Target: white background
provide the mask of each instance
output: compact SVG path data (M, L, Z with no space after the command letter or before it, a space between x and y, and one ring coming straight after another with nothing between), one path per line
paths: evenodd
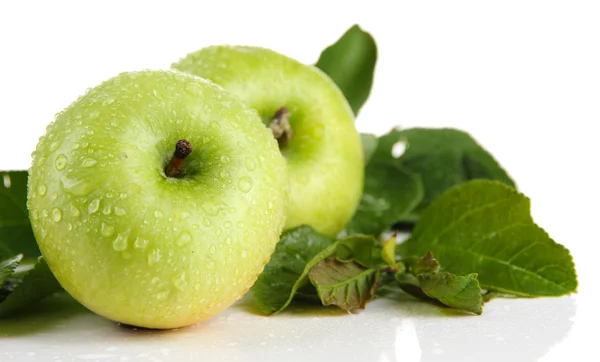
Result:
M573 326L564 339L550 348L543 361L560 361L576 353L596 353L591 336L598 334L592 327L598 324L597 297L598 219L599 158L597 125L600 119L600 4L593 1L438 1L416 2L390 1L222 1L170 2L161 3L112 1L88 2L42 1L1 2L0 7L0 169L28 169L32 150L52 117L87 89L120 72L148 68L167 68L187 53L208 45L227 43L264 46L312 64L322 50L356 22L374 35L380 49L373 92L357 121L358 130L381 134L394 126L456 127L468 131L487 148L513 176L522 192L531 197L534 218L557 241L567 246L575 256L580 283Z

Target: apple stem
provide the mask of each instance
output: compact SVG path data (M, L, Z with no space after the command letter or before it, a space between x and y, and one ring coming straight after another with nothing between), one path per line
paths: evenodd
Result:
M291 114L288 109L284 106L283 106L277 110L270 123L269 127L272 131L274 136L277 140L280 146L284 144L293 136L293 132L290 125L289 120Z
M192 147L190 142L186 140L177 141L174 153L169 163L165 169L165 173L167 177L175 177L179 172L184 160L192 151Z

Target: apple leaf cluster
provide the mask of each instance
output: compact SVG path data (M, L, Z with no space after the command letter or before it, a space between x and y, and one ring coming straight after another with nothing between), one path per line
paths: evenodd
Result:
M365 165L363 194L355 214L337 237L326 236L306 224L283 233L269 262L251 290L259 309L266 314L278 314L296 300L326 306L336 306L345 311L363 310L368 302L380 296L381 287L399 288L407 293L431 303L481 315L483 302L497 296L539 297L565 295L577 290L577 279L574 263L568 250L553 240L531 217L529 199L517 191L515 183L497 161L467 133L459 130L414 128L401 130L395 129L380 137L369 134L361 134ZM30 224L26 205L27 171L2 172L3 181L0 185L0 317L13 315L33 303L62 289L40 255ZM324 50L316 65L336 83L347 99L354 113L358 113L370 94L377 57L377 48L373 37L354 25L336 43ZM398 244L396 238L398 230L406 228L412 232L407 240ZM405 146L402 155L395 152L398 145Z
M321 302L323 306L334 305L346 311L365 308L365 304L376 296L377 289L383 285L393 285L416 297L449 307L481 315L483 302L495 296L557 296L574 292L577 287L577 278L572 258L568 250L550 238L531 218L529 199L517 191L515 183L495 159L467 133L456 129L435 129L415 128L402 130L395 129L380 137L369 134L361 134L365 164L364 190L359 206L337 241L330 240L306 226L285 233L270 262L253 287L254 298L262 311L271 314L281 312L294 298ZM369 94L377 52L371 37L356 26L346 32L338 42L324 51L317 65L337 83L357 114ZM403 227L413 231L410 237L396 248L395 237L387 237ZM395 154L397 144L404 147L403 154Z

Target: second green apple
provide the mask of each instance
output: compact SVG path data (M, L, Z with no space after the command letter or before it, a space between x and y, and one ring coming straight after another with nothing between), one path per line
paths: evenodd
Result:
M290 183L290 200L288 208L286 230L306 223L321 232L331 235L337 234L354 214L363 189L364 166L360 137L354 125L354 115L343 94L329 77L316 68L267 49L255 47L233 46L212 46L190 54L175 64L173 68L211 80L237 96L258 112L264 123L270 126L279 142L281 152L287 160Z

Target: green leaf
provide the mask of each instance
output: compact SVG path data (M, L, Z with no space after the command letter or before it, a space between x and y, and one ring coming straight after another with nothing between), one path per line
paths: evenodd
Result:
M368 33L363 31L358 25L354 25L334 44L324 50L316 64L316 66L329 76L338 86L344 94L350 105L356 115L369 96L372 87L374 71L377 58L377 46L372 36Z
M364 164L367 165L376 151L378 140L376 136L372 134L361 133L361 142L363 150Z
M44 298L62 290L60 285L50 270L43 257L39 257L35 265L23 278L21 282L17 284L13 292L7 296L0 305L0 317L6 317L12 315L20 310L33 304Z
M403 167L389 162L382 162L375 155L365 169L365 177L363 194L354 216L346 226L347 234L359 233L379 236L383 232L390 229L395 222L407 216L419 203L424 195L420 177Z
M357 309L364 309L367 302L373 299L377 288L379 284L380 272L378 268L365 268L359 264L353 261L340 261L335 258L327 258L316 265L310 270L309 275L310 280L317 290L319 296L323 305L335 305L342 309L349 311Z
M429 301L436 301L427 295L422 291L420 283L418 279L414 274L407 272L399 272L395 274L395 279L402 290L411 295L417 298Z
M25 258L34 258L40 255L30 223L26 204L27 196L27 181L28 175L27 171L0 171L0 257L22 253Z
M422 291L428 296L438 300L449 307L466 310L481 315L482 311L483 300L480 287L477 278L477 274L473 273L465 276L457 276L453 274L445 272L437 272L433 273L427 273L418 275L418 279L420 283Z
M482 308L483 302L482 291L477 280L477 274L475 273L464 276L458 276L446 272L440 271L440 265L432 253L428 252L426 256L417 260L411 268L412 273L396 273L395 278L401 288L406 292L418 298L429 301L441 304L452 308L464 310L478 314L482 314Z
M15 271L15 270L21 261L24 255L20 254L11 258L4 260L0 262L0 289L6 281Z
M436 198L451 187L473 179L485 179L496 180L515 188L515 183L497 161L466 132L454 129L436 129L414 128L405 130L393 130L389 133L379 138L375 158L393 161L421 178L424 190L423 198L410 216L404 217L399 221L412 221ZM405 152L396 160L392 155L392 148L399 141L406 142Z
M425 257L418 260L415 264L413 268L413 273L416 275L427 273L435 273L439 271L440 267L438 262L433 255L432 251L428 251Z
M351 235L338 241L334 244L335 248L332 253L340 261L354 261L367 268L374 268L387 265L386 264L382 257L382 246L379 241L370 235Z
M452 188L437 199L424 211L409 240L400 245L398 249L402 258L411 258L432 251L446 271L459 275L478 273L478 278L482 288L492 291L521 296L555 296L562 295L575 291L577 286L577 278L571 255L567 249L550 238L546 232L532 222L529 199L512 188L496 181L476 180Z
M334 240L317 232L308 226L301 226L284 233L281 238L270 261L252 288L254 299L261 311L265 313L277 313L287 307L298 290L307 282L306 277L311 268L320 261L316 256L325 250L330 254L334 249L328 250ZM323 259L330 255L323 255Z

